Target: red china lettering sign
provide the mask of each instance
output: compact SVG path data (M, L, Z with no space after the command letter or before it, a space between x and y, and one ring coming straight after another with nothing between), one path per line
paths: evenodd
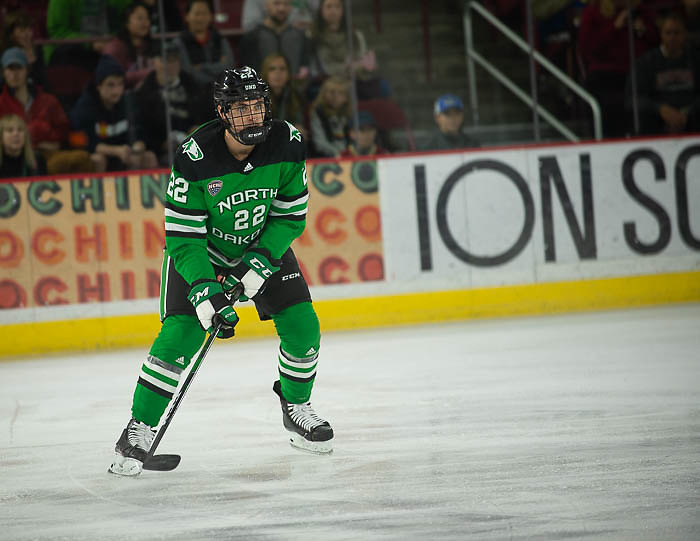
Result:
M149 174L95 177L77 177L0 183L0 309L6 309L152 298L159 295L162 252L164 242L163 197L168 172L157 171ZM332 175L319 175L311 163L308 167L310 201L306 232L293 245L305 276L311 285L379 280L383 278L382 242L376 177L372 189L367 167L361 180L357 182L357 161L334 164ZM334 189L326 189L329 181Z

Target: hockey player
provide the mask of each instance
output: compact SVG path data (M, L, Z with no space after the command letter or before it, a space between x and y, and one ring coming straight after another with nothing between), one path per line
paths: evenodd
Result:
M290 432L291 446L318 453L330 453L333 431L329 423L316 414L309 401L315 376L320 342L320 328L307 286L290 245L305 229L308 196L304 147L299 131L286 121L272 120L268 86L251 67L223 70L214 85L214 104L217 118L203 125L185 140L175 157L167 189L165 208L166 243L161 278L160 313L162 326L141 369L133 398L132 416L116 445L116 456L108 471L124 475L139 475L155 434L154 430L172 397L181 375L205 339L205 331L212 332L217 323L222 323L221 339L233 336L238 317L225 293L241 282L245 296L254 302L261 320L273 319L280 341L278 360L280 378L272 385L281 402L284 427Z

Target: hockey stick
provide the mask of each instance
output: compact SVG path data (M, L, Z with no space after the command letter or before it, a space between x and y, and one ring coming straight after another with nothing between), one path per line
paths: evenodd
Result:
M176 454L168 454L154 455L156 450L175 414L187 390L195 376L201 364L211 347L216 337L222 326L222 323L218 323L205 342L187 377L183 383L169 410L163 423L156 436L144 461L143 468L147 470L158 471L170 471L176 468L179 464L181 460L181 456ZM243 292L243 286L239 283L231 292L230 296L232 305L233 305Z

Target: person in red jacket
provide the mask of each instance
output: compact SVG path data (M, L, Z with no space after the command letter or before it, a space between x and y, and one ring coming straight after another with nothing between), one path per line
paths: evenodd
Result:
M26 122L30 135L32 146L46 158L48 174L93 171L88 153L84 151L61 151L61 147L68 139L70 124L66 114L55 96L42 91L39 86L28 84L28 60L25 51L18 47L11 47L4 52L0 60L3 71L4 82L0 96L0 117L14 113Z
M624 106L625 98L625 82L631 66L636 58L658 45L658 34L653 15L648 8L643 6L641 0L631 0L632 10L628 10L628 0L593 0L583 11L578 35L579 49L585 72L585 87L601 104L604 137L620 137L625 135L629 124ZM631 19L633 29L634 41L634 59L630 55L628 23Z

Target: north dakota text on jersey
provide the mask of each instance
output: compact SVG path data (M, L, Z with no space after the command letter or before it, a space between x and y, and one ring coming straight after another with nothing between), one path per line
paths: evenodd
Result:
M248 189L228 195L224 200L220 201L216 204L219 209L219 214L223 214L225 210L232 211L232 206L233 206L253 200L263 200L268 199L272 200L276 197L278 190L274 188L260 188L256 189Z

